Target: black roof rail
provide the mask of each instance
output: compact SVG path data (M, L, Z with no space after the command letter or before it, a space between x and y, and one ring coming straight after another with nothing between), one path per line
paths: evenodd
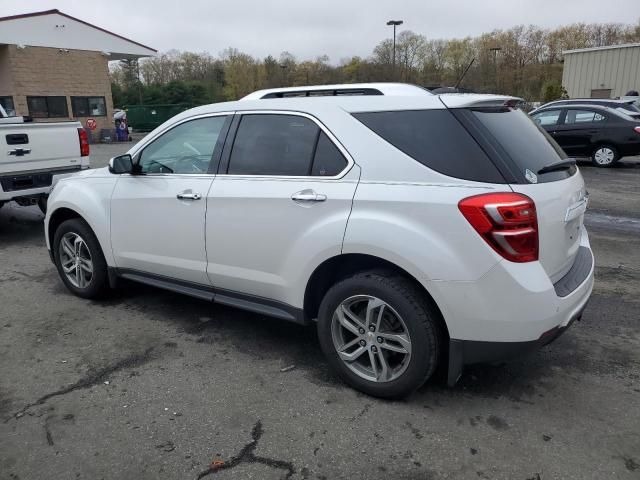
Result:
M261 99L281 98L304 97L329 96L365 95L384 95L380 90L373 88L341 88L339 89L334 89L318 90L318 89L281 91L269 93L261 97Z

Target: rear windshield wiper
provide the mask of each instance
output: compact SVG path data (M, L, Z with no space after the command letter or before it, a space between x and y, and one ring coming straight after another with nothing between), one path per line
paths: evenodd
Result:
M563 160L546 166L540 169L537 173L542 174L555 171L570 169L571 167L576 165L576 158L568 158Z

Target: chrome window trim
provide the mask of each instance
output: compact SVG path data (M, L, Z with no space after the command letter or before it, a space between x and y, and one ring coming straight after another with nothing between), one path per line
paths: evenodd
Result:
M334 176L320 176L308 175L302 176L280 175L246 175L236 174L218 173L218 176L229 178L248 179L289 179L294 180L299 179L320 181L323 180L335 180L343 178L351 169L355 165L355 161L346 149L332 132L317 118L309 113L291 110L241 110L234 112L238 115L253 115L257 114L274 115L289 115L303 117L308 119L315 123L327 136L330 140L347 160L347 164L343 170Z

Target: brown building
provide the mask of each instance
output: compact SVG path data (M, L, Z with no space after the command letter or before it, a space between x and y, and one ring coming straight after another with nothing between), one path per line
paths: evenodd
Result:
M108 62L124 59L135 59L154 55L156 51L148 47L55 10L0 18L0 103L10 115L29 116L35 121L77 120L92 131L94 141L98 141L101 129L113 129L113 106L108 68Z

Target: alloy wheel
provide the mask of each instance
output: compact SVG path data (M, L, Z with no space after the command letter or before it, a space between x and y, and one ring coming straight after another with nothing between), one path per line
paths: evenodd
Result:
M389 382L397 379L406 371L411 355L412 345L407 327L401 316L387 303L377 297L365 295L357 295L348 298L338 305L331 320L331 329L333 344L338 356L350 370L360 377L373 382Z
M69 232L64 234L60 241L59 248L59 257L61 267L68 281L74 286L78 288L84 289L90 284L93 277L93 264L90 252L86 243L82 237L76 233Z

